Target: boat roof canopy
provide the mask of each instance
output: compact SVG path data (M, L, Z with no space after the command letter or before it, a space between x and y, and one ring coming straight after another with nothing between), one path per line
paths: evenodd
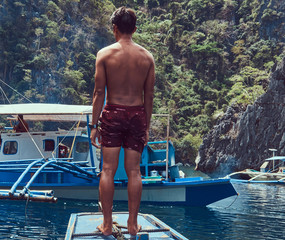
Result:
M274 160L278 160L285 161L285 156L276 156L266 159L267 161Z
M92 110L92 106L82 105L76 105L58 104L36 103L28 103L26 104L6 104L0 105L0 115L11 115L15 118L20 114L24 115L24 119L30 121L78 121L87 122L86 115L89 115L91 122Z

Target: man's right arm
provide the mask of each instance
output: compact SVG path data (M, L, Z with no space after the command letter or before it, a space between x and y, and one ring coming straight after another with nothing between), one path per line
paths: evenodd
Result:
M97 55L96 62L95 84L95 86L93 96L93 102L92 121L92 125L97 125L103 106L104 102L105 94L106 78L104 62L104 58L103 57L104 55L100 50ZM92 129L91 134L91 143L97 147L99 147L96 143L96 138L100 136L99 135L97 129Z
M152 112L153 106L154 92L155 74L155 65L153 57L151 55L151 63L148 72L147 78L144 85L144 107L146 112L147 124L147 138L148 136L149 129L150 127L150 123ZM148 142L148 139L147 140Z

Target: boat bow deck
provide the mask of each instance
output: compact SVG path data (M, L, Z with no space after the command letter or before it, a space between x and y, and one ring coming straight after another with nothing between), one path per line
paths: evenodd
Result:
M105 236L96 229L103 221L103 217L102 213L79 213L77 214L71 214L65 238L65 240L69 240L73 239L77 240L96 239L119 239L120 236L116 236L117 232L113 232L113 236ZM138 224L142 226L142 232L147 232L149 236L149 239L157 239L172 240L170 239L188 240L186 238L164 223L152 215L148 214L138 214ZM119 228L118 232L121 232L123 239L128 239L133 237L127 233L127 229L124 229L127 223L128 216L128 212L118 212L113 214L113 221L116 222L116 227Z

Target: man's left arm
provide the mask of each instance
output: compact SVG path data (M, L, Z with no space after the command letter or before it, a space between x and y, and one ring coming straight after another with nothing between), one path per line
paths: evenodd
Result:
M151 61L148 73L147 78L144 85L144 106L146 113L147 125L146 138L146 142L147 144L149 134L150 122L152 113L153 105L154 92L155 76L155 64L153 58L151 54Z

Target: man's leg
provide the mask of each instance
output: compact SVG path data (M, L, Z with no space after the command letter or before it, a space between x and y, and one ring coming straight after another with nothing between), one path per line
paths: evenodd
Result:
M128 199L129 213L128 226L128 230L131 235L136 235L140 228L137 223L137 215L138 215L141 198L142 188L142 183L140 169L140 160L141 154L138 152L133 150L125 149L125 168L128 178Z
M111 235L112 233L112 210L114 190L114 178L118 165L119 155L121 147L103 147L103 166L100 178L99 191L101 204L102 204L103 215L104 217L103 224L98 227L99 230L105 235Z

